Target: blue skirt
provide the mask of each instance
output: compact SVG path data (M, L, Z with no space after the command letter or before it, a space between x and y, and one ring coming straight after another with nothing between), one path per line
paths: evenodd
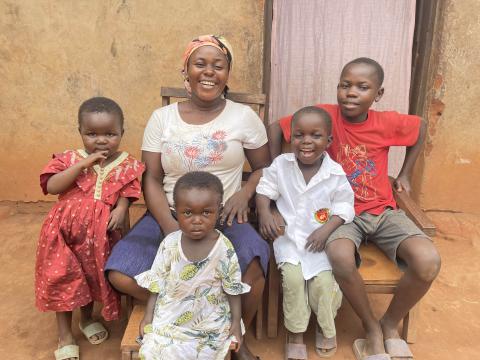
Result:
M133 278L137 275L150 269L155 257L160 244L164 237L161 228L151 214L147 211L124 238L121 239L113 248L105 267L105 271L114 270L118 271ZM270 252L268 244L255 230L249 223L239 224L235 219L232 225L219 227L219 229L232 243L235 249L243 275L248 267L255 257L258 257L265 276L267 271Z

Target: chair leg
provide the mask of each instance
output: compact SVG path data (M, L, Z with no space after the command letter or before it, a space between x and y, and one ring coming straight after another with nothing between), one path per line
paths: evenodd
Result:
M129 295L126 295L126 302L127 318L130 318L130 316L133 310L134 305L133 302L133 297Z
M132 360L131 351L122 351L122 355L121 359L124 360Z
M420 304L418 302L410 311L403 320L403 325L402 336L406 342L411 344L416 342L417 334L417 325L419 308Z
M268 298L267 321L267 335L269 338L273 338L277 337L278 331L278 313L279 301L280 275L276 265L275 260L273 254L273 246L271 246L272 251L271 252L272 255L269 262L268 287Z

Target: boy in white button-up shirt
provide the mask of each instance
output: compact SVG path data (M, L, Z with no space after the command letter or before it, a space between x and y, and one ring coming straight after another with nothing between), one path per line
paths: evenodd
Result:
M282 154L275 159L270 167L263 170L263 175L257 187L257 207L261 234L266 238L274 241L275 258L282 275L284 320L288 335L285 351L287 359L306 359L307 355L303 335L307 328L312 309L317 316L316 351L320 357L332 357L336 350L336 334L334 320L337 310L341 303L341 292L333 277L328 259L323 250L326 241L331 233L341 225L352 221L354 216L354 194L341 166L332 160L325 151L331 142L331 120L328 112L316 107L305 107L296 112L292 118L291 139L293 153ZM270 209L271 200L276 201L276 205L286 224L285 232L274 217Z

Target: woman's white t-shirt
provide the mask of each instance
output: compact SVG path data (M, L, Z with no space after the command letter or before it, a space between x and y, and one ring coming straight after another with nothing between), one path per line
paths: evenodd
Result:
M207 171L219 177L224 187L224 202L241 188L242 171L245 160L244 149L256 149L268 142L265 127L256 113L250 107L227 100L224 109L216 118L205 124L195 125L184 122L180 116L177 102L154 111L146 126L143 139L142 151L162 153L162 165L165 173L164 180L164 188L169 204L173 206L173 189L177 179L189 171Z

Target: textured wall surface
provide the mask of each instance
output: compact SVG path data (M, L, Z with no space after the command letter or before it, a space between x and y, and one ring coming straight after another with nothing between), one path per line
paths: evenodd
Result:
M13 1L0 0L0 150L0 200L32 201L45 198L41 193L38 183L38 174L53 153L82 146L76 124L77 110L82 101L90 97L99 95L113 98L122 106L126 119L126 131L121 147L138 157L144 127L152 111L161 105L160 86L182 86L180 73L182 52L187 43L195 36L208 33L224 34L233 46L236 61L228 84L233 91L261 93L263 45L263 0L157 1L140 0L82 1L21 0Z
M477 182L480 177L480 148L479 144L480 128L478 113L480 98L480 27L480 2L475 0L454 1L449 0L444 11L442 41L440 52L440 62L434 86L434 97L429 110L429 141L425 149L423 175L420 181L420 199L422 207L431 210L444 210L480 214L480 187Z

